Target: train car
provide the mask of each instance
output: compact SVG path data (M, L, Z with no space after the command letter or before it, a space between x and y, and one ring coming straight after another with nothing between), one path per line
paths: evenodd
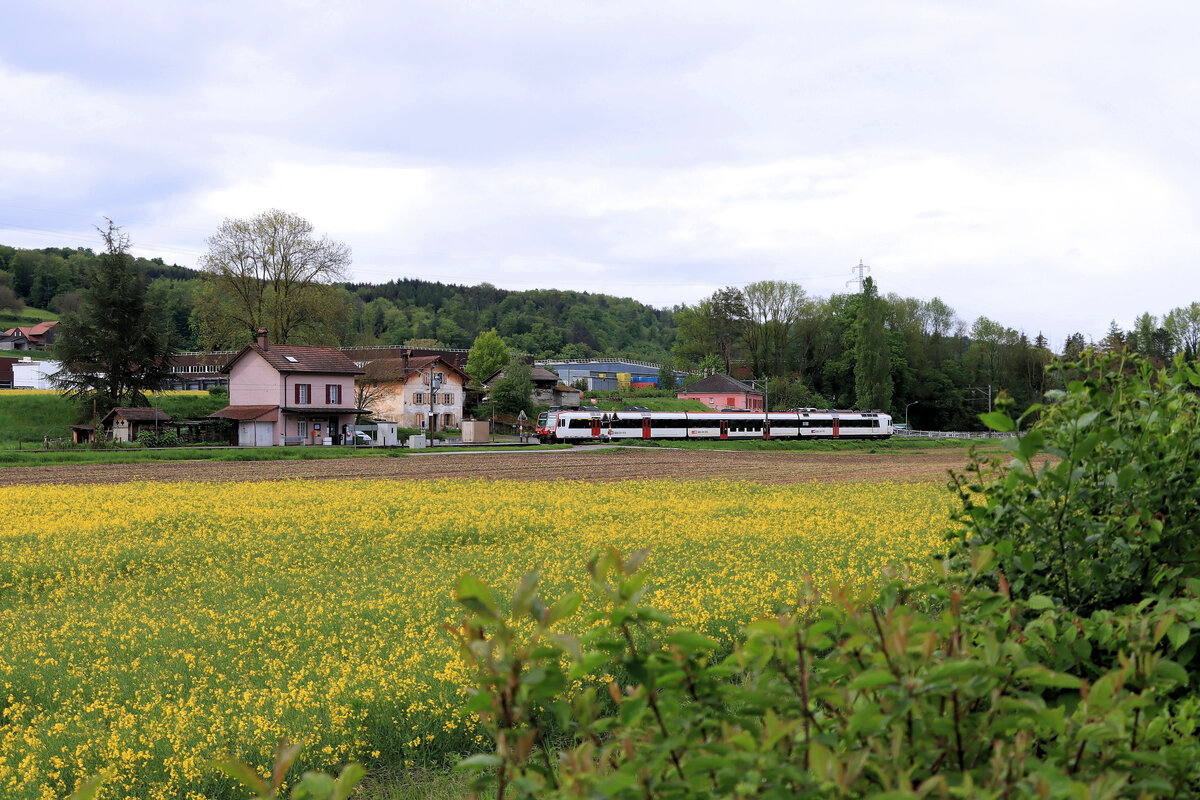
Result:
M815 409L803 409L798 412L799 438L825 438L868 439L889 438L893 432L891 418L888 414L876 411L854 411Z
M554 433L557 423L557 417L562 412L554 411L543 412L539 415L535 424L535 434L540 442L544 444L552 443L555 439Z
M572 412L558 412L554 421L548 419L544 440L568 442L671 439L724 440L784 439L877 439L890 437L893 431L890 415L876 411L850 411L819 409L802 409L791 412L775 412L765 415L760 412L654 412L637 411L605 412L594 410Z

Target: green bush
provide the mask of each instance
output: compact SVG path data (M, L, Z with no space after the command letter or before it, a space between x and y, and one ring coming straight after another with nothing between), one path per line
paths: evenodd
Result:
M1138 363L1107 360L1084 365L1085 378L1071 383L1012 446L1012 465L976 458L971 477L956 481L966 503L962 527L930 583L916 586L891 577L873 594L819 596L810 591L776 616L751 623L732 648L685 629L642 600L651 582L640 552L626 560L614 551L593 559L588 568L600 604L566 633L563 622L579 612L581 597L575 593L551 602L538 596L536 573L526 577L503 609L487 588L466 574L456 589L466 617L453 630L476 685L466 708L479 714L494 746L460 764L480 772L473 789L503 798L842 797L1132 798L1200 795L1200 747L1195 736L1200 697L1190 679L1200 621L1200 582L1186 548L1200 530L1196 471L1197 373L1181 363L1171 375ZM984 421L1001 431L1018 427L1003 407Z
M1177 362L1173 371L1156 370L1146 361L1110 356L1060 367L1086 377L1070 382L1066 391L1051 392L1048 405L1031 408L1025 416L1041 415L1030 431L1002 443L1012 456L1012 467L1001 471L997 462L976 461L973 475L958 481L966 509L959 553L979 545L995 547L1014 594L1025 598L1040 593L1081 612L1136 603L1149 593L1175 595L1189 578L1200 578L1200 562L1195 553L1200 524L1200 376L1194 363ZM1012 402L998 402L998 411L982 416L986 424L1000 431L1014 431L1022 421L1008 418ZM987 501L974 503L971 496L982 489Z

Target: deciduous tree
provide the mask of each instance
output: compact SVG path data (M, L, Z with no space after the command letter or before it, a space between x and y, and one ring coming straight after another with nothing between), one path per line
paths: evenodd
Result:
M347 244L313 236L313 225L303 218L280 210L271 210L249 219L226 219L207 241L209 249L200 263L206 275L206 286L196 301L201 338L210 346L235 346L249 340L260 327L266 327L277 343L329 343L338 327L343 325L349 314L347 299L328 284L344 278L352 256Z
M476 385L505 367L510 361L510 352L508 346L496 330L492 328L479 334L475 339L469 352L465 371L471 376L472 383Z
M504 376L496 381L492 386L491 395L496 410L513 413L524 411L528 414L532 411L532 396L533 392L532 367L519 357L514 357L505 368Z

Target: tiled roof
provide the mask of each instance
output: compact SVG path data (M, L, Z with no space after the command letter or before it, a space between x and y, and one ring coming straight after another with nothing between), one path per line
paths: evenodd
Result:
M538 383L552 382L559 383L559 376L551 371L539 366L533 366L531 369L531 378L533 382ZM501 370L494 373L486 379L483 383L488 386L492 385L495 381L503 379L506 375L505 370Z
M390 358L374 360L367 365L366 375L369 379L377 381L403 381L417 371L426 371L436 364L440 364L442 368L436 371L459 373L464 383L469 380L469 376L455 365L438 356L410 357L405 370L405 361L401 358Z
M57 320L41 321L33 326L21 326L12 328L5 331L5 335L14 336L19 334L30 340L40 341L50 329L59 324Z
M217 418L235 420L254 420L278 410L278 406L269 405L251 406L235 406L231 405L209 415L210 418Z
M113 417L119 417L127 421L148 422L167 422L171 419L170 415L158 408L142 407L119 407L111 410L105 417L105 422Z
M271 344L265 349L256 343L248 345L231 358L221 371L228 372L234 363L250 351L255 352L280 373L362 374L363 370L337 348L331 347L306 346Z
M743 393L757 395L762 395L763 393L744 383L724 374L713 374L680 390L683 394L718 394Z
M379 346L377 347L353 347L339 348L346 356L357 363L363 363L386 359L402 359L407 352L411 362L415 358L440 356L444 362L453 364L460 370L465 369L466 362L469 352L465 349L442 348L438 349L406 347L402 346Z

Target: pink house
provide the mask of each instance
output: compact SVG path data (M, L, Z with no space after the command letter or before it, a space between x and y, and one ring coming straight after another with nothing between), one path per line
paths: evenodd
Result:
M336 348L268 344L266 330L260 328L255 342L242 349L220 370L229 377L230 405L210 416L234 420L238 426L237 443L242 446L268 446L290 444L337 444L345 426L353 424L359 411L356 407L354 379L364 371Z
M763 393L744 383L724 374L714 374L686 387L677 394L677 399L691 399L698 400L714 410L736 409L754 411L763 411L764 397Z

